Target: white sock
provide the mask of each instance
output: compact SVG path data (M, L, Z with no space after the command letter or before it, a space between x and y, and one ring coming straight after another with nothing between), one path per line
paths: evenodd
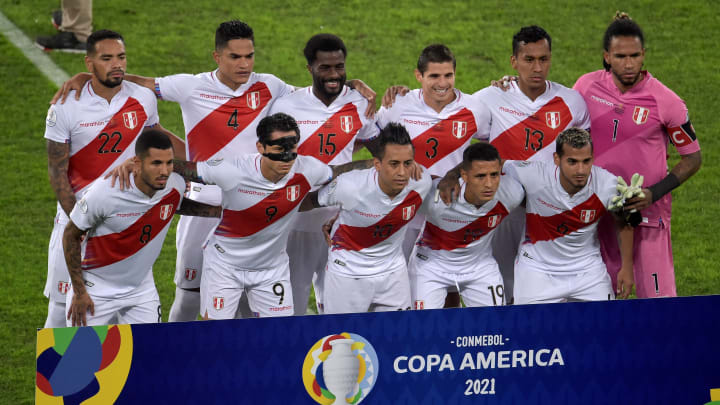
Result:
M61 302L53 301L51 298L48 305L48 315L45 323L43 328L54 328L65 327L67 326L66 322L67 314L65 310L65 303Z
M200 292L182 289L183 288L176 287L175 298L170 310L168 322L184 322L197 320L200 312Z

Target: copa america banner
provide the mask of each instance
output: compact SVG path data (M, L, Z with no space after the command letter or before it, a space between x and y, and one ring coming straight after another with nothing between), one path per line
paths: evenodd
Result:
M79 328L45 329L38 331L36 402L40 404L157 404L161 403L344 404L477 404L481 403L524 404L703 404L720 399L720 295L666 299L359 314Z

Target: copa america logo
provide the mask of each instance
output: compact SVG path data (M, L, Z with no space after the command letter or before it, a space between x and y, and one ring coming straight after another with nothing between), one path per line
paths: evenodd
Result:
M343 332L339 334L325 336L314 344L306 355L302 369L303 383L310 397L318 403L323 405L338 404L357 404L366 398L376 383L379 370L379 364L377 355L372 345L362 336L352 333Z

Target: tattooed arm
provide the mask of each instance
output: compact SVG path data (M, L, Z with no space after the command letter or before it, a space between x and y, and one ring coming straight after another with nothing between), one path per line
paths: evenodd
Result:
M182 160L175 158L173 161L173 171L179 174L186 180L194 182L205 183L198 173L197 168L197 163L192 161L188 161Z
M70 307L68 311L67 318L72 320L72 326L87 326L86 313L89 312L94 316L94 303L85 289L84 280L82 276L81 261L81 240L84 232L78 228L71 220L66 227L63 236L63 249L74 293Z
M183 215L206 217L220 217L222 210L222 206L215 206L206 204L199 202L186 198L184 198L176 214Z
M72 210L76 201L75 196L70 185L68 174L69 159L70 149L69 144L47 140L48 167L48 173L51 186L63 210L68 215Z
M366 160L362 160L354 161L344 164L332 166L333 175L333 179L342 174L354 170L359 170L371 168L373 165L373 159L368 159Z

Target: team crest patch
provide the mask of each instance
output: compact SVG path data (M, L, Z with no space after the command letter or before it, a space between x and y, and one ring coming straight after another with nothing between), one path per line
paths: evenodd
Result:
M247 105L250 109L256 110L260 104L260 92L258 91L254 91L246 95L246 99Z
M224 309L224 297L213 297L213 307L217 310L221 310L223 307Z
M217 159L213 159L206 161L206 164L209 166L216 166L220 165L223 161L223 158L215 158Z
M581 221L585 223L590 223L595 219L596 215L596 210L581 210L580 217Z
M415 205L409 205L411 206L404 207L402 210L402 218L403 220L408 221L413 218L413 217L415 213Z
M488 228L495 228L500 222L500 215L496 214L489 217L488 218Z
M644 124L647 120L649 116L649 112L650 112L648 108L641 107L639 106L635 106L633 113L633 121L638 125L640 125Z
M58 284L58 291L63 295L67 293L70 287L70 283L61 281Z
M554 129L558 128L561 124L561 117L560 112L546 112L546 124L549 128Z
M87 213L88 211L88 207L85 198L83 198L77 203L83 213Z
M172 209L173 205L171 204L165 204L160 207L160 217L163 221L164 220L168 219L172 214Z
M127 112L123 113L123 120L125 127L132 130L133 129L138 126L138 120L137 115L135 111L129 111L131 112Z
M453 121L452 135L457 138L459 139L463 138L466 134L467 130L467 122L463 121Z
M353 128L353 116L349 116L345 115L347 116L341 116L340 119L340 126L343 131L348 134L352 132Z
M424 301L422 300L415 300L414 305L414 309L419 310L424 309Z
M185 270L185 278L186 280L191 281L195 279L197 275L197 269L187 268Z
M291 201L292 202L296 201L300 196L300 185L291 185L293 186L288 186L286 189L286 194L287 200Z
M57 119L56 115L55 106L51 105L48 110L48 112L46 118L46 125L49 127L54 127L56 124Z

